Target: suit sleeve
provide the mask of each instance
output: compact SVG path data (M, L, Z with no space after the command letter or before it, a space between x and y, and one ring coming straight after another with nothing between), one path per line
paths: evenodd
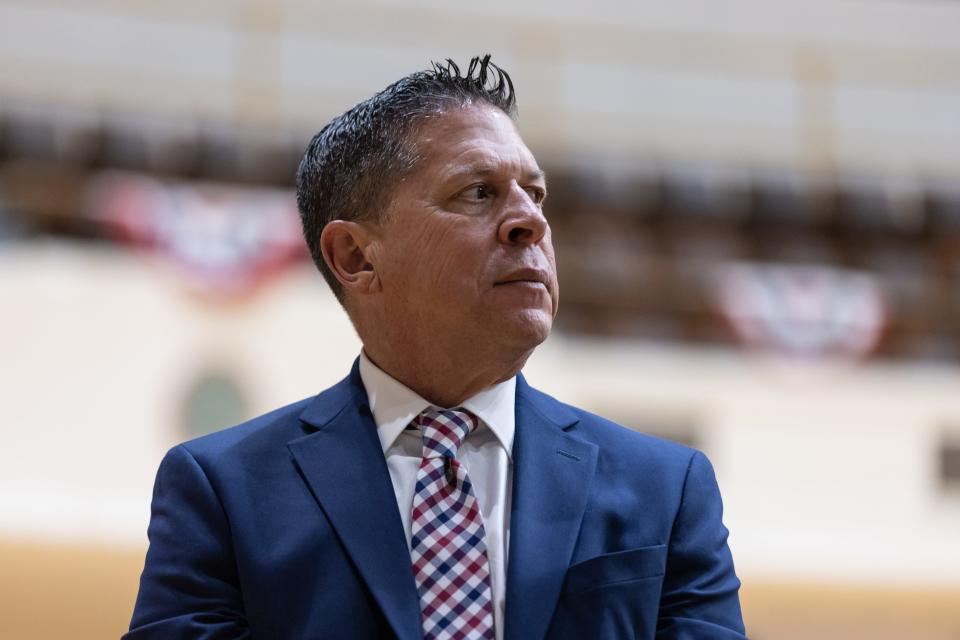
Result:
M745 638L738 593L740 583L735 573L731 554L727 543L728 531L722 523L722 501L712 465L703 454L695 451L688 467L679 510L675 520L668 549L667 565L661 598L656 636L657 640L693 640L697 639L732 640Z
M244 615L228 518L207 476L193 455L182 445L169 451L159 467L153 494L151 521L148 529L149 547L129 631L123 640L143 640L157 638L182 638L218 640L249 638L250 634Z

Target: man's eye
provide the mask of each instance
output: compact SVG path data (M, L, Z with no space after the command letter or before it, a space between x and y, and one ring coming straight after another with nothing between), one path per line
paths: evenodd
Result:
M526 190L532 200L536 204L542 204L546 196L546 194L544 190L538 187L531 187Z
M494 195L492 190L489 186L482 184L469 187L464 193L467 198L473 200L483 200L491 197Z

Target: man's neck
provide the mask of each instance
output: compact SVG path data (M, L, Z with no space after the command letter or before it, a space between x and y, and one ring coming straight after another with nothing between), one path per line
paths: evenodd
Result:
M386 373L434 405L446 408L456 407L474 395L514 376L521 370L532 350L522 354L493 363L484 360L456 359L449 356L424 357L413 354L404 354L365 343L363 349L370 361Z

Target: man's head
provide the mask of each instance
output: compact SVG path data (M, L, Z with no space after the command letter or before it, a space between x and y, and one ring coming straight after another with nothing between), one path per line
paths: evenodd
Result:
M516 119L516 105L513 85L509 75L491 62L488 56L472 59L465 75L451 59L444 65L434 63L431 69L410 74L335 118L313 137L299 166L296 183L297 200L306 240L314 262L339 300L344 301L344 289L325 262L319 242L322 228L332 220L382 221L393 188L414 169L422 157L417 151L414 140L417 129L426 121L446 111L468 105L486 103Z
M527 353L547 337L557 308L558 290L550 230L541 210L546 191L544 174L516 131L513 87L508 75L488 61L489 57L473 60L464 76L452 62L410 75L335 119L313 139L300 168L297 183L298 201L306 235L314 260L351 316L368 349L372 340L383 343L381 350L436 350L433 360L463 352L478 361L487 357L482 351Z

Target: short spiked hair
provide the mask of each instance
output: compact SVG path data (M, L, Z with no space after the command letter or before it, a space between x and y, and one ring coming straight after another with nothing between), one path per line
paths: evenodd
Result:
M516 120L516 104L513 84L507 72L491 62L489 54L471 59L465 74L450 58L443 64L433 62L430 69L410 74L335 118L313 137L299 166L296 179L296 195L305 237L313 260L339 300L344 301L344 289L324 261L320 245L320 233L331 220L379 220L397 183L414 169L420 159L412 138L424 117L476 103L490 104Z

